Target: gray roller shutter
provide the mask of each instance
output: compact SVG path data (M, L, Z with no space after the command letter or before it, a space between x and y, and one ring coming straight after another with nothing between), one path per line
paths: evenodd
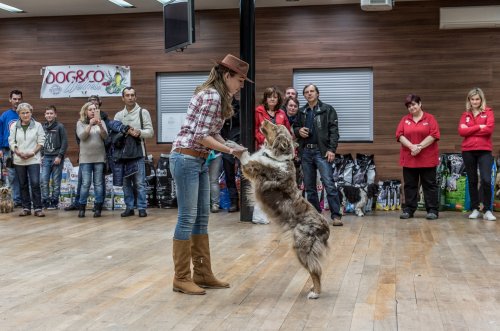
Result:
M302 94L303 87L308 84L313 82L318 88L320 93L319 97L321 101L331 105L336 109L339 119L340 142L373 142L373 72L371 68L347 68L345 69L320 69L294 70L293 79L293 85L298 90L300 105L303 106L306 102Z
M193 95L195 88L205 82L208 76L208 72L189 72L185 73L161 73L157 74L157 120L158 126L157 131L158 143L171 143L178 132L185 118L190 100Z

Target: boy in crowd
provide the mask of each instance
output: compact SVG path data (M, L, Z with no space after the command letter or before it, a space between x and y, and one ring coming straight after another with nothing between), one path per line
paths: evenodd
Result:
M51 209L58 209L62 173L64 161L64 156L68 146L67 135L63 124L57 121L57 116L56 107L52 105L46 108L45 113L46 122L42 124L46 135L43 150L43 157L41 169L41 183L42 203L44 208ZM52 175L52 188L49 187L49 183Z

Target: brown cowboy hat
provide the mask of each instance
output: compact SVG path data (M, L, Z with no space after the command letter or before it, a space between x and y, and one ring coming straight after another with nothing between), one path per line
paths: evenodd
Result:
M225 67L241 75L248 81L252 83L254 83L253 81L247 78L247 74L249 69L249 64L246 62L231 54L227 54L222 61L217 61L216 63Z

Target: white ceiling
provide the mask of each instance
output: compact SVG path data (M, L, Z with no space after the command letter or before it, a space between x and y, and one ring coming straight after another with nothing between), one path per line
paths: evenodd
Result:
M124 9L106 0L0 0L2 3L22 9L26 13L15 14L0 10L0 18L15 18L45 16L97 15L102 14L118 14L129 13L152 12L162 12L162 4L156 0L126 0L137 8ZM360 3L360 0L301 0L297 1L275 0L255 0L256 7L302 6L313 5L324 5L354 3ZM240 0L195 0L195 10L223 9L230 8L239 8ZM410 1L408 0L397 0L400 1Z

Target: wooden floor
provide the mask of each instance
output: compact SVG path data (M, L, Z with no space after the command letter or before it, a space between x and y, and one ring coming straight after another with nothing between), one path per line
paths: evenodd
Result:
M210 226L213 266L217 276L231 283L231 289L209 290L205 296L190 296L172 292L173 270L171 252L173 231L176 219L176 210L149 210L150 217L121 219L118 212L106 211L101 219L78 219L75 212L47 211L47 218L19 217L15 214L0 214L0 330L288 330L500 330L500 222L470 221L462 214L454 212L442 213L439 220L431 222L419 217L408 221L398 220L398 212L381 212L362 218L347 216L343 227L332 228L329 255L324 259L323 294L318 300L307 300L306 295L311 283L307 273L300 267L290 247L289 237L273 225L258 225L238 222L239 214L220 213L211 215Z

